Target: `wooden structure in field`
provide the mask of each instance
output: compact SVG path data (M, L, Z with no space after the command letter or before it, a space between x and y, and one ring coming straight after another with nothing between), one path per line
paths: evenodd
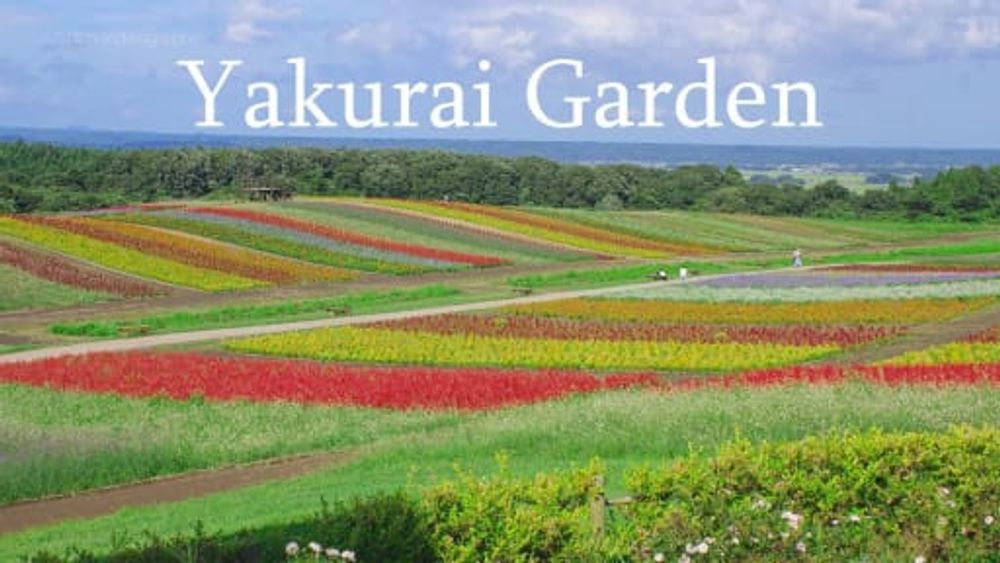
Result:
M293 195L292 191L286 188L268 187L247 187L242 190L248 200L255 201L281 201L290 200Z

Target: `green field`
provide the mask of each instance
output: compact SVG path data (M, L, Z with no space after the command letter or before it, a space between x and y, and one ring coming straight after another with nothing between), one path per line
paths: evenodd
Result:
M40 316L14 314L0 353L17 350L19 341L117 347L144 343L96 340L149 336L154 347L133 352L60 357L0 366L0 513L12 503L305 454L346 453L343 463L297 477L167 503L132 506L104 516L65 520L0 537L0 561L14 561L42 550L61 556L80 548L130 561L143 560L128 548L151 545L190 560L188 548L162 546L154 535L190 534L198 525L237 552L250 545L273 560L287 540L366 544L374 549L378 533L407 534L392 528L393 502L433 515L433 552L446 561L581 559L580 540L590 535L592 478L601 472L610 497L654 489L663 498L608 513L607 543L594 547L594 560L649 561L639 546L664 548L670 562L701 543L744 526L775 544L728 557L719 544L702 560L974 560L1000 546L1000 525L984 524L987 512L971 516L947 512L1000 501L1000 487L974 468L1000 425L1000 369L993 329L1000 329L1000 280L966 266L1000 265L1000 240L993 225L761 217L674 211L599 211L582 209L449 207L440 200L400 212L356 199L307 198L273 204L223 204L225 209L98 213L92 221L143 223L294 259L352 266L359 276L350 286L313 282L217 294L191 289L141 302L119 300L97 313L72 308L109 297L70 290L0 266L0 311L68 307ZM502 309L398 316L383 323L220 338L184 344L157 335L408 310L524 296ZM808 552L781 535L784 513L806 509L821 515L801 529ZM893 514L894 521L865 521L855 537L829 520L851 514ZM651 283L639 290L613 287L648 281L661 268L675 281L680 267L691 270L693 283ZM805 250L806 265L866 265L861 268L786 270L793 248ZM765 281L697 284L697 278L754 271ZM484 227L457 226L441 207ZM337 521L320 515L321 499L333 502ZM757 501L776 503L769 515L753 513ZM551 298L547 291L604 288ZM882 360L901 357L917 365L895 366ZM961 351L945 342L966 338ZM908 498L934 506L910 507ZM402 492L395 502L379 496Z

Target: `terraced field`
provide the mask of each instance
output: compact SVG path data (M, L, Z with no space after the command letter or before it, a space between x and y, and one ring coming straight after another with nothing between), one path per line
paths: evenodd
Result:
M425 284L429 276L469 276L461 290L439 285L236 305L225 309L147 312L132 319L66 319L62 336L105 338L155 334L141 351L62 355L0 366L0 561L80 547L104 555L163 557L198 549L231 561L250 551L268 560L309 559L308 542L352 550L358 560L395 560L423 552L419 560L544 559L663 560L823 560L868 559L987 560L1000 546L1000 489L989 476L1000 456L996 429L1000 421L1000 267L966 259L994 253L991 234L964 226L929 226L923 247L915 228L848 222L837 239L834 222L683 216L705 237L685 242L686 226L661 227L671 214L608 212L516 210L455 203L313 199L282 204L119 209L84 215L0 219L0 276L29 276L36 294L106 290L94 299L153 298L137 288L162 290L202 269L215 277L187 278L189 289L236 291L244 279L278 293L306 283L336 288L343 273ZM351 315L414 305L512 296L503 276L487 281L492 268L595 267L610 258L627 258L629 268L647 268L678 257L706 264L690 279L572 293L570 299L542 294L441 314L401 313L366 323ZM740 249L740 264L771 259L748 250L787 249L785 237L816 249L857 247L824 257L830 264L801 269L724 267L723 250ZM125 505L99 490L80 520L36 519L63 501L15 502L131 484ZM232 465L299 455L340 460L280 481L260 483L261 467ZM175 331L256 324L246 335L157 348ZM224 468L233 481L190 499L182 489ZM265 324L340 316L344 326L295 330ZM163 497L170 484L141 484L142 480L197 471ZM191 535L198 520L212 523L205 536ZM285 553L289 541L297 542L302 554ZM177 538L151 541L147 531ZM860 360L890 350L883 361Z

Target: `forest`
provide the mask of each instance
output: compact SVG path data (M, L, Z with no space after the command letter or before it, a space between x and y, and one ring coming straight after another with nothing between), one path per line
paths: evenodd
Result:
M737 168L700 165L661 168L629 164L568 164L535 157L510 158L439 151L293 148L193 148L113 150L18 142L0 144L0 212L14 213L83 210L115 205L171 199L219 199L237 197L243 187L282 187L300 194L436 199L492 204L611 209L673 209L791 216L893 218L986 221L1000 219L1000 166L951 168L929 179L916 179L911 183L890 183L888 188L854 192L831 180L807 189L794 183L774 184L750 182Z

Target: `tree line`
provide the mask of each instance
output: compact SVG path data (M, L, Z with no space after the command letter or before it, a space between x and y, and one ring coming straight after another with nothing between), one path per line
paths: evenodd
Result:
M0 212L18 212L82 210L128 203L187 198L235 197L243 187L281 187L299 194L438 199L493 204L612 209L671 209L821 217L873 217L980 221L1000 218L1000 166L949 169L928 180L918 179L909 184L890 183L888 188L854 192L831 180L806 189L798 182L767 183L751 181L733 167L694 165L666 169L629 164L590 165L561 163L537 157L510 158L439 151L336 149L294 147L259 149L229 148L198 148L111 150L17 142L0 144Z

